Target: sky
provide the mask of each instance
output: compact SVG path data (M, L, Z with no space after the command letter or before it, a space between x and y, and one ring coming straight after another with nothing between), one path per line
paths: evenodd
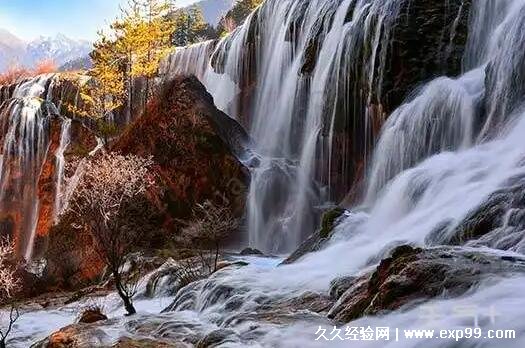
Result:
M0 27L7 30L22 39L28 41L41 36L54 36L60 33L75 39L81 39L94 40L98 29L105 27L109 22L117 16L120 2L125 3L125 0L0 0ZM180 6L186 6L198 0L176 0L175 5Z

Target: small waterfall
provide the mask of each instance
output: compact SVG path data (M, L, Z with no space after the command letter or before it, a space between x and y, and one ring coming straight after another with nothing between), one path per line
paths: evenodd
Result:
M13 224L17 225L16 242L24 256L29 259L31 255L36 232L39 205L38 192L38 181L48 149L49 141L48 133L49 129L49 117L42 112L42 101L34 97L28 96L13 100L8 107L2 114L3 142L0 181L0 210L3 212L12 211L15 221L11 220ZM40 90L41 85L38 83L18 91L25 90L29 96Z
M0 210L4 229L1 233L11 233L15 241L19 254L29 260L32 255L39 222L41 205L40 198L41 193L39 184L48 158L52 141L51 136L52 123L59 112L53 103L54 95L54 87L58 81L54 74L46 74L20 82L6 98L0 111L0 139L2 146L0 161ZM71 120L64 118L61 122L61 129L60 142L55 154L56 175L55 182L54 210L53 214L55 219L63 203L58 198L63 185L64 159L64 153L70 141Z
M57 223L58 217L63 211L64 205L65 204L64 199L62 195L62 191L64 183L65 157L64 154L70 144L71 138L71 119L64 119L62 123L59 148L57 150L55 155L56 159L56 181L55 196L54 219Z

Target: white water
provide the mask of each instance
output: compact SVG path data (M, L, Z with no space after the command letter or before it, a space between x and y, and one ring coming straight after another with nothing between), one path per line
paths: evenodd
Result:
M330 176L322 173L331 171L332 150L344 151L334 147L333 131L339 94L350 93L345 84L354 83L340 78L340 74L352 67L359 67L363 76L367 76L368 94L365 99L369 105L374 102L372 93L381 86L391 28L402 1L398 0L376 1L350 0L313 0L307 2L287 0L265 2L256 14L251 15L239 29L219 42L211 54L211 42L177 50L171 57L165 71L196 74L212 93L217 105L231 116L240 120L249 131L256 144L255 152L261 156L261 165L253 170L247 212L250 245L269 252L290 252L312 231L321 206L331 199ZM362 136L365 144L372 140L367 138L372 126L371 115L362 115L365 124ZM308 73L303 73L308 54L316 54L318 63ZM248 104L238 92L241 87L246 90L253 88L252 99ZM371 48L361 56L361 47L369 44ZM314 52L310 49L317 39L318 49ZM349 20L346 15L352 7L353 17ZM253 78L255 87L246 84ZM364 158L369 150L364 148Z
M524 181L525 173L525 114L522 110L524 95L517 86L523 85L523 56L525 40L525 0L480 0L473 3L469 40L464 61L465 73L458 78L440 77L429 83L390 116L382 131L368 174L368 191L363 207L352 210L336 229L336 235L326 249L305 256L299 263L253 273L246 269L225 273L204 282L191 285L178 294L180 310L189 308L199 313L199 317L235 329L240 335L248 324L232 324L230 318L257 310L257 298L266 296L274 299L294 297L305 291L326 292L331 280L339 276L360 274L368 270L395 246L406 243L428 247L447 243L458 225L493 193ZM268 57L258 57L262 63L258 65L262 85L257 92L257 100L268 102L255 105L265 110L253 118L250 129L259 146L258 151L268 156L252 176L253 182L250 194L250 231L256 235L250 241L266 249L274 250L294 240L272 235L274 227L267 224L292 222L294 213L280 207L286 216L263 215L265 198L276 188L281 199L294 196L297 201L288 207L304 207L309 187L304 178L311 177L311 161L318 145L315 140L319 131L319 112L313 114L309 112L325 105L310 94L305 121L305 131L297 138L302 139L298 154L288 142L293 108L287 103L295 100L301 79L287 74L297 71L294 48L301 46L301 41L288 45L279 39L291 9L279 13L280 6L294 6L300 2L266 2L273 16L264 19L270 31ZM387 326L404 329L417 328L451 329L473 326L472 319L453 315L456 308L467 305L483 312L494 306L499 314L495 324L485 319L478 324L485 329L516 329L517 339L504 342L465 340L456 346L520 347L525 345L525 327L521 319L525 314L525 276L495 278L457 299L436 298L429 305L439 308L443 316L435 318L423 318L421 305L409 311L399 311L383 316L364 318L349 324L353 326ZM306 322L297 321L295 325L265 327L254 345L297 347L339 345L338 342L314 342L317 325L327 325L323 318ZM374 31L372 27L355 20L372 12L372 3L358 0L353 22L341 29L336 11L333 29L324 39L331 47L321 47L321 55L326 52L325 66L316 68L313 79L317 93L326 89L327 67L334 63L341 32L351 32L352 24L360 26L359 30ZM524 254L525 240L519 225L512 227L507 216L500 228L488 232L485 237L469 244L487 252ZM435 340L394 342L361 342L355 346L432 347L455 346L451 340ZM215 290L223 286L233 286L244 305L235 311L227 310L228 299L213 301ZM283 168L296 166L293 178L279 179L277 187L262 174L272 169L293 173ZM386 14L395 14L394 2L386 1L376 13L384 14L381 20L390 20ZM308 7L318 18L326 2L310 1ZM305 186L299 188L290 183L295 180ZM341 1L341 7L348 6L351 1ZM500 250L491 250L498 245L506 245ZM277 237L280 245L271 245ZM290 65L281 70L283 61ZM284 51L289 59L281 59ZM281 192L291 185L290 192ZM277 157L272 147L280 151ZM248 22L240 31L247 30Z
M62 123L62 127L61 131L59 147L56 152L56 180L55 197L54 201L55 205L54 212L54 219L56 223L58 218L58 217L63 211L65 205L64 196L62 193L64 182L65 159L64 154L70 144L71 140L71 119L65 119Z
M12 232L19 251L27 260L31 259L36 236L39 214L39 181L50 146L50 131L51 119L58 114L58 110L52 102L56 77L52 74L45 74L19 83L10 97L5 103L0 111L2 126L2 152L0 163L0 211L8 216L13 228ZM55 154L56 160L55 205L53 214L55 219L62 208L64 202L60 198L63 185L64 167L65 163L64 154L70 142L71 119L61 119L61 133L58 148Z

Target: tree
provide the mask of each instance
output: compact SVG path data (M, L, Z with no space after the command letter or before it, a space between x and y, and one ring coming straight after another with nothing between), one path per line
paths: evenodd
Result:
M238 0L232 8L232 9L227 12L225 16L223 16L219 22L217 30L221 36L232 31L238 26L241 25L251 12L255 10L265 0Z
M69 205L65 212L74 214L80 223L92 236L94 243L93 247L99 256L105 263L112 275L116 289L123 302L129 316L136 313L133 303L133 298L137 291L137 286L140 275L125 272L126 256L135 250L142 236L140 225L134 218L134 214L130 214L142 200L146 193L147 189L155 185L155 178L150 169L153 163L151 158L143 158L132 155L125 156L117 153L105 153L96 158L90 158L83 162L82 174L74 180L78 180L76 188L69 201Z
M128 79L128 96L133 96L133 80L136 78L145 78L146 84L144 98L144 104L150 98L151 86L150 80L156 75L161 60L169 53L171 46L170 40L173 32L173 22L168 14L172 11L172 5L170 1L162 0L129 0L127 7L121 9L122 14L121 19L114 22L111 27L116 38L116 43L119 50L127 61L128 67L126 71Z
M10 264L10 260L14 254L14 245L7 239L2 239L0 242L0 306L8 305L9 309L9 313L6 316L6 320L0 313L0 324L3 324L0 328L0 348L5 348L7 339L11 332L14 324L19 318L19 310L13 302L15 293L19 286L19 281L16 276L16 268ZM7 323L5 328L3 327L4 321Z
M126 97L125 90L125 74L123 70L123 60L119 60L119 56L115 42L110 40L101 30L98 34L100 39L94 44L94 49L90 55L93 62L93 67L88 73L89 78L80 78L76 81L79 88L79 92L81 103L73 105L67 105L69 111L78 115L85 117L89 117L96 120L105 120L115 110L122 106Z
M121 17L113 22L108 33L100 32L91 55L94 67L87 73L91 79L79 81L81 105L69 106L70 111L82 116L88 116L95 119L108 119L113 111L123 106L127 100L129 110L131 111L135 92L135 80L140 78L145 80L145 88L143 94L143 105L147 103L151 95L151 80L156 74L161 61L169 52L171 44L170 40L173 30L173 24L167 15L171 10L171 2L163 0L129 0L126 7L121 8Z
M210 273L216 272L221 247L224 242L239 225L239 221L233 215L229 207L224 205L220 206L210 201L207 201L202 204L197 205L193 210L193 220L187 224L187 227L183 229L181 234L177 239L191 248L196 248L200 253L199 255L203 264L207 267Z
M182 46L186 46L204 40L208 38L212 38L216 36L215 32L205 20L201 7L195 5L185 9L178 9L172 13L174 28L172 39L173 45L181 47Z

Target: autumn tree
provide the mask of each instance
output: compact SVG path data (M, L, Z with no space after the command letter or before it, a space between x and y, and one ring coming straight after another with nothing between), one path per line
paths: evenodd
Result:
M131 273L125 271L126 256L136 250L142 236L141 221L135 213L141 209L140 205L148 189L155 184L154 174L149 170L153 163L151 159L130 155L125 156L117 153L105 153L95 158L91 158L84 161L81 175L73 180L77 180L76 188L69 201L69 205L64 214L73 214L84 229L89 232L94 241L93 248L106 265L113 278L116 290L122 301L129 316L136 313L133 303L133 298L137 291L137 286L140 275Z
M80 90L80 103L73 105L68 105L68 110L78 115L88 117L97 120L104 120L115 110L122 106L126 96L124 80L125 76L123 69L123 61L119 57L116 44L111 40L103 32L99 32L99 39L94 45L94 49L90 55L93 62L93 67L87 74L89 78L84 78L80 77L77 82Z
M171 47L171 38L173 31L173 22L168 14L172 11L172 2L163 0L129 0L127 7L121 10L122 14L121 18L113 23L111 27L116 38L116 43L118 50L127 62L126 72L127 76L128 96L133 97L133 81L137 78L145 79L144 102L148 100L151 94L151 80L157 73L160 62L169 52Z
M207 201L202 204L197 205L193 210L193 220L189 222L176 239L190 248L197 250L204 266L208 268L209 273L216 272L221 248L226 239L239 227L239 223L238 219L234 217L230 209L227 205L221 205L211 201Z
M156 75L160 62L168 53L171 46L171 38L173 27L171 20L167 15L171 10L171 2L163 0L129 0L127 6L121 9L121 17L111 24L109 32L99 32L99 38L95 43L91 56L93 63L93 67L88 73L89 81L83 81L80 85L82 104L69 108L77 114L90 117L99 120L105 120L114 111L124 106L126 102L130 113L134 102L135 90L135 81L142 78L145 82L142 101L145 106L151 95L151 79Z
M16 276L16 269L10 262L14 253L14 249L13 244L6 239L2 239L0 242L0 306L7 306L9 311L5 314L0 314L0 348L6 348L7 339L11 332L14 324L19 318L19 310L13 302L14 296L19 286L19 282Z

